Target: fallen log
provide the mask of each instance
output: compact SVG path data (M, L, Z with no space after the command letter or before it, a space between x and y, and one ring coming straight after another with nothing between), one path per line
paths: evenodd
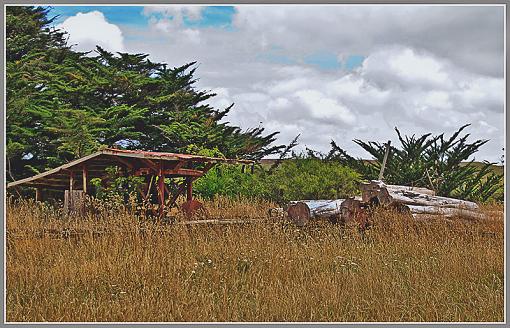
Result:
M322 218L341 217L341 205L344 199L337 199L335 200L309 200L291 201L287 209L287 213L289 218L298 226L303 226L307 224L309 220L320 217Z
M348 224L354 222L358 225L360 229L364 229L368 227L370 222L369 218L370 214L368 208L368 204L363 202L359 198L349 198L342 202L341 207L341 222Z
M403 191L414 192L427 195L434 196L435 196L435 191L426 188L418 187L405 186L397 185L386 185L386 189L393 191Z
M389 187L381 181L373 180L369 183L363 183L359 186L362 191L362 199L364 202L384 205L388 205L394 203L399 203L407 205L432 206L439 207L477 210L478 206L476 203L452 198L430 195L431 191L427 193L418 192L425 188L415 188L409 189L409 187L392 185L394 186Z
M305 203L310 210L312 218L317 217L325 217L340 214L340 207L342 203L345 199L336 199L334 200L307 200L291 201L290 204Z
M424 206L410 205L406 205L410 210L414 217L422 217L425 215L438 215L449 218L456 217L460 217L468 219L485 219L487 216L481 213L465 209L433 206Z

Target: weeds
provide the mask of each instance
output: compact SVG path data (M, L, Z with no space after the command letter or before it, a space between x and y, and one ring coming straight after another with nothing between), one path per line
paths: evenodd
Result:
M239 226L181 226L141 220L123 207L101 209L93 217L63 219L58 209L28 201L7 203L7 321L503 321L503 221L499 206L484 208L494 218L483 222L438 221L434 222L413 222L398 214L387 212L376 212L372 228L362 235L353 227L342 227L325 222L318 222L301 230L287 223L256 223ZM271 204L250 200L218 198L206 203L210 215L217 217L263 217Z

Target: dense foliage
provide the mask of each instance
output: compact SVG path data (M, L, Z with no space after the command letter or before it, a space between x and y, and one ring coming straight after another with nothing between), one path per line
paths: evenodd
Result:
M170 151L222 157L258 159L271 154L279 154L280 158L269 169L258 166L252 174L242 173L240 167L218 166L196 182L195 192L200 196L210 198L217 194L263 198L281 202L297 199L340 198L357 192L357 183L360 178L377 179L385 149L382 143L353 140L373 157L372 161L353 158L333 142L331 152L326 157L309 149L307 156L294 156L292 160L283 160L297 144L298 135L287 147L273 145L277 132L268 134L260 127L245 131L224 121L233 105L223 109L214 109L206 103L214 94L196 88L195 63L191 62L180 67L170 68L167 64L152 62L147 54L111 53L99 47L91 54L77 52L67 45L65 33L54 29L50 11L42 7L7 6L6 11L6 50L7 104L6 113L7 165L8 181L16 180L57 166L107 146L156 151ZM384 177L387 183L426 187L434 190L440 195L480 201L503 198L502 174L494 172L491 163L466 162L487 140L468 141L469 134L461 135L465 125L447 139L444 135L402 136L396 128L401 147L391 147ZM110 191L130 186L132 190L137 182L121 178L106 189L97 184L97 190Z
M197 81L194 62L171 69L167 64L151 62L147 54L111 53L99 47L93 54L77 53L66 45L65 34L50 27L53 19L48 18L51 12L41 7L6 7L7 83L7 166L10 180L22 178L88 154L105 145L156 151L184 152L192 145L200 145L200 149L216 149L227 157L258 159L277 152L283 147L273 145L276 133L265 135L262 127L245 131L223 121L232 108L214 109L206 103L214 94L196 89L193 84Z
M207 198L211 198L215 195L224 195L234 197L240 196L269 199L283 204L291 200L308 199L335 199L355 195L358 191L359 175L351 169L332 161L326 161L308 157L298 156L291 159L285 160L277 167L271 170L260 166L256 167L253 174L243 173L241 167L229 166L219 166L213 169L204 177L195 182L195 190L198 195Z
M462 131L470 125L464 125L455 132L451 137L447 138L442 134L433 137L430 133L415 138L415 135L403 137L397 128L396 131L402 148L391 146L384 174L385 183L426 187L436 191L438 195L454 197L478 201L486 201L492 199L503 200L503 176L493 170L493 163L485 162L481 164L473 161L466 162L487 140L467 141L469 134L461 135ZM377 179L383 161L385 150L385 145L377 142L367 142L359 140L353 141L373 156L374 160L370 161L354 158L349 155L332 141L332 148L327 158L331 160L335 160L354 169L367 179Z

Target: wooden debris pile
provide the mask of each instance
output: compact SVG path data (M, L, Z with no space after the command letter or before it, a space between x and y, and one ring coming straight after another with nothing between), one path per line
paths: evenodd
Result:
M447 217L460 217L468 219L481 219L485 217L477 211L479 209L477 204L473 202L446 197L436 196L434 191L424 188L393 185L387 185L380 181L373 181L361 184L360 188L362 191L362 201L367 202L373 205L379 205L396 208L409 211L415 218L421 218L425 216L436 215L441 215Z
M362 228L366 228L370 222L371 210L377 206L396 209L401 212L408 213L416 219L426 219L432 217L459 217L467 219L484 219L484 215L478 211L478 205L473 202L446 197L436 196L434 191L424 188L394 185L388 185L378 180L373 180L367 183L361 183L360 188L362 193L361 197L353 197L345 199L327 200L307 200L293 201L284 209L272 209L273 213L286 214L289 219L299 226L304 226L311 220L322 218L328 219L333 222L342 223L354 222Z

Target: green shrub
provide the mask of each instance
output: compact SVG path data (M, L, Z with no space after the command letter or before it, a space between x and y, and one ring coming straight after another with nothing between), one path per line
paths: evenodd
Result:
M256 171L252 174L248 172L242 173L242 165L218 165L210 170L205 176L199 179L194 182L194 193L203 198L211 199L216 195L220 195L232 197L243 196L253 198L262 198L267 199L271 197L265 182L265 171L261 168L257 167Z
M118 166L107 167L106 172L108 179L106 185L103 185L101 178L94 178L89 181L94 190L95 195L98 199L105 200L119 200L123 202L127 202L129 198L129 195L135 195L140 201L140 197L138 193L138 189L144 182L144 178L142 177L128 175L124 174Z
M308 199L331 199L344 198L358 193L358 185L361 177L353 170L334 162L311 158L297 158L284 161L272 174L267 176L266 182L272 187L272 199L278 202L286 202L291 200Z
M355 171L335 162L311 158L300 157L286 160L271 172L259 166L255 169L253 174L247 172L243 173L240 166L234 166L220 165L210 171L203 177L196 181L194 189L199 196L206 198L211 198L215 195L222 195L232 197L238 196L267 199L280 203L284 203L291 200L308 199L326 199L343 198L357 193L360 176Z

